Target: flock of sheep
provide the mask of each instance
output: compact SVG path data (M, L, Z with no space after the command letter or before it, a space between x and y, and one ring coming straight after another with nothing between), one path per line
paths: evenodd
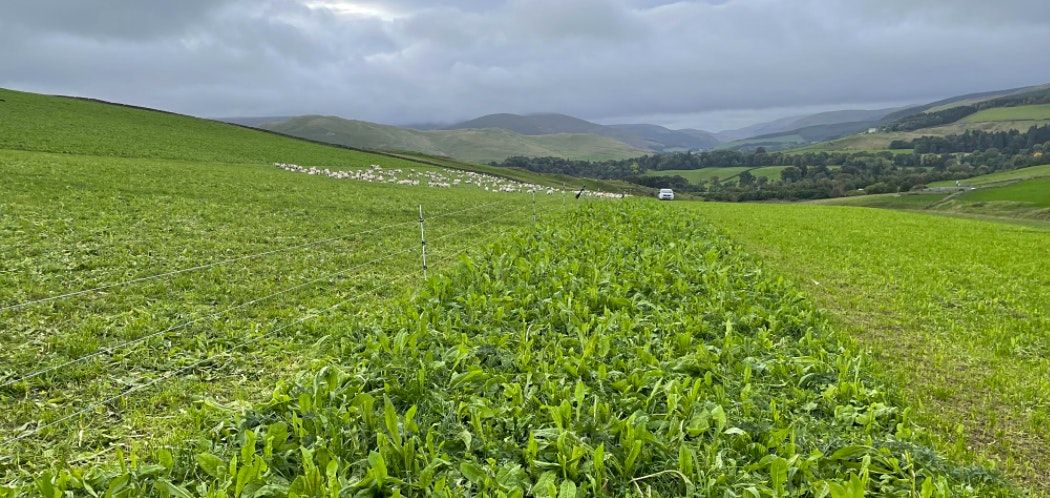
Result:
M286 171L325 176L337 179L349 179L377 183L385 183L409 186L422 186L438 188L475 187L491 192L505 192L512 193L537 192L549 194L567 194L572 192L534 184L519 182L491 175L469 171L449 170L438 171L396 168L387 169L375 164L365 169L345 171L334 171L327 168L307 167L285 163L274 163L275 166ZM618 198L622 195L603 192L584 191L583 195L593 197Z

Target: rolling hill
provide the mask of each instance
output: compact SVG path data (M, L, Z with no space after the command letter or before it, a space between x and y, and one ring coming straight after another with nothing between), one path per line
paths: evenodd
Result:
M733 142L758 137L767 137L793 133L797 130L812 127L837 125L849 123L868 122L877 122L888 115L901 110L900 108L886 108L873 110L840 110L783 118L734 130L728 130L715 133L716 138L728 142Z
M488 115L446 127L447 130L484 129L502 129L525 135L538 135L568 133L585 133L607 137L650 152L666 152L687 150L710 149L718 144L719 140L711 133L696 129L674 130L660 126L648 124L631 124L603 125L562 114L547 113L527 115L505 114Z
M1037 96L1050 89L1050 84L961 95L925 104L899 108L833 111L780 119L735 130L719 132L715 135L724 141L718 148L752 150L760 146L772 150L814 145L823 142L845 139L844 144L853 144L848 149L871 149L886 148L891 140L921 136L912 134L895 136L891 138L870 136L866 133L869 129L900 128L900 123L931 121L930 125L916 125L912 128L896 130L902 133L952 124L957 121L977 125L972 127L956 126L942 130L933 130L927 134L940 135L959 133L968 129L989 129L984 124L992 122L1011 122L1009 129L1020 129L1023 121L1050 120L1046 110L1031 106L1026 112L1020 109L1008 112L981 111L976 114L960 114L959 118L934 122L933 114L969 106L987 106L991 109L1018 105L1010 99L1023 99L1027 96ZM825 147L818 144L817 148L833 150L838 146ZM1002 124L995 129L1004 129ZM996 104L1002 100L1002 107Z
M307 139L370 150L401 151L456 158L465 161L486 163L505 159L512 156L544 157L549 156L583 160L624 159L641 155L645 152L613 139L586 133L565 133L528 135L496 128L422 131L328 116L304 116L280 122L259 124L260 128Z

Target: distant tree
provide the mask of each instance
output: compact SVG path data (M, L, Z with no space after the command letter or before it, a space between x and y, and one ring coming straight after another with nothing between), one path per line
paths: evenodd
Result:
M749 171L742 171L738 176L738 184L742 187L747 187L753 185L755 182L755 176Z

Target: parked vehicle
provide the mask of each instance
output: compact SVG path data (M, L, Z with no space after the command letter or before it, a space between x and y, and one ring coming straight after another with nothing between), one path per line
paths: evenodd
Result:
M657 195L658 199L663 200L674 200L674 193L672 189L664 188L665 189L660 189Z

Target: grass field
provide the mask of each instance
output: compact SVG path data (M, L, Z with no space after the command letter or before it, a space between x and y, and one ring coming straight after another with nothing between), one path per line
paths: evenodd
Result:
M779 181L781 177L781 172L788 167L786 166L769 166L747 170L756 177L764 177L771 181Z
M990 219L1007 220L1013 219L1030 226L1047 227L1050 216L1050 164L999 172L959 181L960 185L978 187L974 190L955 192L933 192L869 195L813 201L812 204L823 204L909 210L928 210L932 213L959 215ZM933 187L955 187L956 180L932 183Z
M1050 274L1044 270L1050 265L1050 231L1003 224L913 213L832 206L719 204L701 203L694 207L751 251L765 258L774 269L784 272L835 315L853 340L872 352L871 370L904 391L921 422L934 428L942 440L942 447L956 447L959 455L971 450L994 459L1004 470L1038 487L1044 494L1050 491L1050 334Z
M1038 126L1050 124L1050 119L1044 119L1035 121L1029 120L969 122L961 121L947 125L921 129L909 132L882 132L870 134L864 133L854 135L831 141L819 143L795 150L802 151L874 151L893 150L888 147L893 140L911 140L925 136L944 136L960 134L970 130L993 132L1015 130L1026 131L1032 126ZM911 149L901 149L896 153L911 153Z
M959 181L960 185L981 186L1033 178L1050 177L1050 164L992 173L985 175L974 177ZM948 181L936 182L929 184L933 187L946 187L955 186L956 182L954 179Z
M828 204L848 206L857 206L892 209L925 209L932 206L946 198L950 194L944 193L906 193L900 194L890 193L886 194L865 195L849 197L825 199L810 202L814 204Z
M643 151L609 138L591 134L524 135L501 129L477 129L421 131L325 116L307 116L264 126L268 129L295 136L324 142L375 150L404 150L433 155L444 155L467 161L485 163L503 160L512 156L547 157L553 156L579 160L594 160L626 159L643 155Z
M1050 178L1039 178L1020 181L1008 185L977 189L960 196L959 201L972 203L981 202L1012 202L1040 208L1050 208Z
M747 167L722 167L718 168L706 168L691 170L670 170L650 171L645 174L655 176L681 176L686 179L691 183L697 183L701 181L709 181L713 178L717 177L720 181L725 181L734 178L742 172L751 169Z
M983 110L966 117L961 121L969 123L990 122L1044 121L1050 120L1050 104L1042 104L1038 105L1029 105L1010 107L995 108Z

